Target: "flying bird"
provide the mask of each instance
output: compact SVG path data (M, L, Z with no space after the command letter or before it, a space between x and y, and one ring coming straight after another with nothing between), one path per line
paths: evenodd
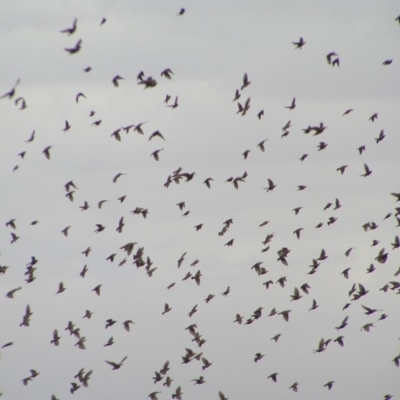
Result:
M79 39L75 45L74 47L70 48L65 48L64 50L68 52L71 55L76 53L80 51L81 50L82 40L83 39Z
M72 27L68 28L65 29L60 31L61 33L65 33L69 35L68 36L72 35L76 31L77 27L77 19L75 18L73 22L73 23Z
M241 91L242 90L248 86L249 86L251 82L248 80L248 76L246 72L243 77L243 83L241 87Z
M295 96L292 100L292 102L290 106L286 106L284 107L290 110L293 110L296 106L296 99Z
M302 37L300 37L299 41L295 42L292 42L292 44L296 46L295 49L302 49L302 48L306 43Z
M108 361L106 360L105 362L113 367L112 370L116 370L120 368L123 364L124 362L127 358L127 356L125 356L119 363L111 362L113 361Z

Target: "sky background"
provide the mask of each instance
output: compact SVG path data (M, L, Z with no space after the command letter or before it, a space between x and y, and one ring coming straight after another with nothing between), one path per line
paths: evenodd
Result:
M391 248L398 230L393 192L400 193L399 135L400 33L398 2L393 0L217 1L35 1L2 1L0 19L0 97L20 79L13 99L0 99L0 266L10 267L0 277L0 346L12 341L14 345L0 349L0 389L4 399L77 399L144 398L158 390L158 400L169 399L179 385L186 400L218 399L219 390L230 399L382 399L387 393L400 398L399 370L392 361L400 350L399 298L396 290L378 290L390 282L399 281L400 250ZM156 268L151 278L119 248L129 242L137 242ZM93 370L88 386L70 394L71 381L80 369ZM241 92L240 104L250 98L250 110L242 117L233 96L242 85L244 72L252 83ZM201 360L182 365L186 347L212 361L212 366L203 371ZM153 383L152 378L169 359L171 387ZM86 339L86 351L76 348L77 339L64 329L71 320ZM195 175L191 181L163 185L177 168ZM121 131L120 143L110 135L119 128L143 122L143 133ZM141 70L158 81L154 88L143 89L136 78ZM24 272L33 255L37 260L34 282L26 284ZM355 302L348 295L353 284L362 284L369 293ZM205 342L200 349L185 328L194 323ZM324 248L328 256L311 276L309 267ZM320 135L304 134L302 129L322 123L328 128ZM306 282L311 288L300 300L291 301L291 294ZM67 199L64 185L72 179L76 186L73 202ZM325 57L330 52L338 53L340 68L330 66ZM29 327L20 326L27 304L33 313ZM263 307L262 317L247 326L245 322L258 307ZM288 323L279 315L267 317L273 307L278 311L291 310ZM189 271L193 276L199 269L203 275L199 286L191 279L181 281ZM26 386L21 383L31 368L41 373ZM290 248L286 266L277 260L281 247ZM176 110L165 106L165 95L180 99ZM248 174L237 190L226 179L243 175ZM324 352L314 353L321 338L332 339ZM63 49L73 47L82 38L82 50L71 56ZM117 362L128 356L121 369L114 371L104 360ZM72 36L61 33L77 18L77 29ZM61 336L59 347L49 344L55 328ZM382 248L390 255L382 265L375 259ZM148 209L147 218L130 213L138 206ZM268 273L258 276L252 266L259 261ZM28 107L22 111L13 102L22 95ZM265 236L274 233L269 250L263 253ZM217 235L230 217L234 222L223 236ZM365 232L361 225L374 221L379 227ZM168 67L174 72L170 81L159 74ZM291 44L302 36L306 43L301 50ZM127 333L121 324L130 318L135 323ZM282 128L291 120L290 134L282 138ZM382 311L366 316L362 305ZM121 216L125 223L122 234L115 231ZM206 384L195 386L191 380L204 376ZM124 78L116 88L111 81L118 74ZM83 280L78 274L86 263L89 270ZM334 329L348 316L348 326L341 330ZM158 129L166 140L148 137ZM366 162L373 174L361 178ZM268 179L272 179L277 188L267 193ZM233 322L237 313L245 318L242 325ZM12 299L5 297L9 291L21 286ZM368 333L360 329L367 323L375 324ZM41 151L51 145L49 161ZM316 148L321 141L329 144L322 152ZM160 148L159 162L149 155ZM87 309L94 313L90 320L82 318ZM383 128L385 137L380 143L375 140ZM190 318L187 313L197 304L198 311ZM344 346L332 341L343 334ZM118 321L105 330L107 318ZM276 281L282 277L287 279L284 289ZM67 289L56 295L61 280ZM18 229L4 225L13 218ZM101 283L100 297L91 290ZM173 309L162 316L165 302ZM277 371L277 384L267 377ZM263 283L270 279L274 282L267 291ZM314 298L320 307L309 312ZM10 231L20 237L12 245ZM176 204L183 200L187 207L181 211ZM81 253L90 246L92 251L87 258ZM115 345L103 347L112 335ZM107 228L94 234L97 223ZM211 189L202 182L212 176ZM350 267L349 280L340 273ZM292 232L303 227L299 240ZM186 257L179 269L177 263L184 252ZM255 364L256 352L266 355ZM298 381L297 394L288 388ZM294 96L297 107L287 110ZM256 146L265 139L264 153ZM216 295L207 305L204 300L210 294ZM322 385L334 380L331 391ZM60 232L70 225L68 238ZM343 176L336 169L348 165ZM336 197L342 206L333 211ZM113 264L105 259L116 252ZM72 127L63 133L66 119ZM87 97L74 101L80 91ZM113 183L116 173L126 174ZM35 140L26 143L34 129ZM277 344L270 338L281 333ZM78 208L88 201L88 211ZM362 156L356 149L367 146ZM291 210L302 206L298 216ZM250 149L247 161L241 154ZM377 270L366 273L372 263ZM220 295L230 286L229 296ZM338 218L328 227L328 218ZM107 199L100 210L96 204ZM377 112L375 123L368 119ZM224 245L233 238L233 247ZM384 312L388 318L377 321Z

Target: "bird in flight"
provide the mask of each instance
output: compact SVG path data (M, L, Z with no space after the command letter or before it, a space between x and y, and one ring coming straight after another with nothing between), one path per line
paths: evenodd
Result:
M68 28L65 29L60 31L61 33L65 33L69 35L68 36L72 35L76 31L77 27L77 19L75 18L73 22L73 23L72 27Z
M121 367L126 359L127 359L127 356L126 356L118 363L117 363L110 361L105 360L105 362L113 367L112 370L116 370L120 368L121 368Z
M292 102L290 106L286 106L284 107L290 110L293 110L296 106L296 99L295 96L292 100Z
M4 95L0 96L0 99L6 98L11 99L14 97L16 90L16 88L20 82L20 80L19 78L15 84L12 89L5 93Z
M241 87L241 91L242 90L248 86L249 86L251 82L248 80L248 76L246 72L243 77L243 83Z
M302 37L300 37L299 41L295 42L292 42L292 44L296 46L295 49L302 49L302 48L306 43Z
M82 40L83 39L79 39L75 45L74 47L68 48L63 49L71 55L76 53L80 51L81 50Z

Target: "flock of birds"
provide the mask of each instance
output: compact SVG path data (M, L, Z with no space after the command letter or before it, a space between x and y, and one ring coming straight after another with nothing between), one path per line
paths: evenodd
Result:
M181 364L200 363L201 375L190 380L194 386L206 384L209 370L213 365L212 356L207 353L207 340L192 318L202 306L196 304L188 309L188 325L185 330L196 349L185 347L180 359ZM292 251L288 246L274 246L275 233L271 232L266 235L259 248L262 255L274 253L277 264L288 268L279 279L267 279L269 271L265 266L266 261L260 261L248 266L249 273L255 273L260 279L259 284L268 291L274 287L287 288L289 280ZM153 277L158 269L142 244L130 240L113 250L106 258L106 262L122 267L126 264L132 264L143 271L149 277ZM369 287L354 280L348 293L348 301L343 307L343 311L355 306L370 318L359 330L368 332L379 327L388 317L384 310L371 307L368 303ZM171 397L178 400L184 399L185 383L180 383L178 377L173 377L173 362L165 361L161 368L157 367L152 378L157 388L148 394L148 398L155 400ZM236 325L248 326L257 323L262 317L274 317L289 322L294 311L290 308L273 307L265 314L266 303L247 315L237 312L228 317ZM54 346L61 346L65 336L75 337L74 348L86 350L86 336L77 321L66 320L64 327L59 327L49 333L49 343ZM111 200L103 199L92 205L80 196L79 176L75 179L62 183L65 189L65 200L73 203L83 220L88 209L100 210ZM332 327L332 336L320 338L312 352L321 353L334 346L344 347L349 315L344 315L343 319ZM6 301L16 298L27 285L39 285L36 280L40 262L33 254L27 264L20 285L5 292ZM380 247L365 273L371 274L388 261L390 255L395 258L400 245L399 235L394 234L392 242ZM252 106L250 97L246 95L246 90L252 83L248 74L244 73L241 83L235 91L233 101L237 106L236 113L241 116L248 115ZM198 174L180 167L165 175L164 190L196 180ZM177 260L177 269L189 264L189 271L182 275L182 281L192 281L198 286L202 285L203 274L197 266L199 258L188 264L186 251ZM69 390L71 394L89 386L92 375L96 373L98 366L92 369L80 368L71 380ZM250 173L244 171L241 175L228 177L223 183L212 177L206 177L202 182L206 190L212 190L215 185L227 183L241 191ZM122 141L131 131L145 137L146 121L117 128L109 135L111 140ZM4 94L0 98L13 101L19 112L28 109L28 103L24 97L16 95L21 82L19 78L14 86ZM93 233L98 234L112 230L122 235L128 222L126 215L116 218L115 226L111 227L99 222L93 226ZM313 284L305 283L291 288L288 297L291 304L312 295ZM312 257L306 276L310 277L318 272L329 255L329 250L323 249ZM380 291L386 294L400 294L400 267L395 270ZM24 245L20 242L18 218L11 216L4 222L13 246ZM118 329L113 325L120 325L127 333L136 325L132 318L120 322L111 317L104 320L106 331ZM35 321L35 314L41 313L27 304L21 317L20 329L29 328ZM154 78L140 71L137 76L137 84L147 90L151 90L160 83ZM127 354L121 358L116 357L104 361L113 371L128 367L131 356ZM324 122L306 126L302 131L306 135L322 137L328 128ZM400 207L395 206L384 214L383 221L395 221L394 228L400 227ZM40 379L44 374L35 369L29 369L29 374L20 377L21 384L27 386ZM26 148L17 155L22 160L11 169L16 175L28 151L28 147L37 137L34 129L26 141ZM3 287L8 286L7 277L8 271L21 266L3 264L0 257L0 281ZM64 49L69 56L84 51L83 41L80 37L73 45ZM165 107L175 110L179 107L179 97L166 94L164 101ZM217 296L228 297L232 291L229 285L218 293L211 293L203 300L206 305ZM325 55L328 66L340 67L339 55L333 51ZM166 144L169 140L158 129L148 135L148 141L158 141ZM136 206L130 213L146 220L151 213L148 208ZM223 222L217 235L222 238L234 224L234 217ZM321 229L337 223L338 217L336 213L323 222L319 222L314 228ZM367 220L359 230L367 233L378 229L379 223ZM323 206L323 210L336 211L342 207L341 201L337 198ZM75 35L78 30L78 22L76 18L72 25L60 32L69 36ZM175 80L174 72L168 67L160 71L160 79ZM359 177L368 178L374 170L364 161ZM184 200L170 206L177 207L187 218L190 212ZM90 111L91 126L99 127L102 121L95 111ZM160 307L159 315L164 317L175 308L167 302ZM116 74L109 82L117 89L123 84L124 77ZM108 284L104 282L92 287L93 296L103 296L102 288ZM273 192L278 185L268 177L266 187L261 188L267 193ZM13 351L14 341L0 343L3 354ZM47 160L53 160L52 145L47 145L41 152ZM328 390L332 390L341 383L333 379L320 384ZM271 371L266 376L267 381L279 383L279 372ZM162 162L162 148L157 148L150 155L156 162ZM385 139L385 131L381 127L374 140L376 146ZM294 381L286 387L294 392L301 392L301 382ZM68 225L57 233L68 238L75 227ZM313 297L309 302L308 312L313 312L321 306ZM302 37L293 43L295 50L301 50L307 42ZM282 139L290 135L291 119L282 128ZM300 227L293 231L294 240L300 240L306 228ZM297 100L295 96L284 107L290 112L297 107ZM122 182L127 173L118 172L111 181L115 184ZM349 165L338 165L335 170L341 175L348 174ZM55 293L59 296L69 288L61 280ZM387 195L393 197L394 203L400 202L400 193L395 188ZM351 266L339 271L345 280L350 280ZM258 352L252 356L255 363L261 363L266 354ZM82 91L75 96L75 102L90 101ZM89 260L92 249L89 245L79 256ZM78 274L83 280L90 271L86 263ZM379 113L375 112L366 118L372 124L379 120ZM81 318L89 320L95 317L90 309L86 309ZM393 354L393 366L400 367L400 353ZM225 390L214 394L221 400L228 400L228 394ZM364 144L354 150L362 158L367 148ZM267 139L257 143L258 151L265 152ZM321 139L317 146L318 152L326 149L328 144ZM230 237L223 246L229 248L235 245L235 238ZM104 347L112 347L115 343L113 335L104 343ZM349 247L344 253L346 260L351 258L354 247ZM68 132L72 127L69 121L65 120L62 132ZM241 155L246 162L251 153L251 149L245 149ZM168 293L180 282L172 282L165 286ZM298 206L291 210L295 218L304 207ZM2 243L2 258L6 257L8 249L6 243ZM279 333L270 338L274 343L278 342L283 333ZM264 230L270 220L260 221L259 228ZM196 232L202 230L204 223L192 226ZM260 121L264 116L264 109L255 114ZM50 400L58 400L65 398L53 393ZM304 163L309 154L305 152L298 161ZM123 195L117 199L120 204L124 203L128 196ZM297 191L307 190L307 185L297 185ZM383 66L392 65L392 59L383 60ZM351 113L354 109L346 109L343 114L343 118ZM393 394L383 394L385 400L393 399ZM83 69L84 73L91 73L92 67L88 66ZM378 246L380 240L374 239L371 246ZM30 224L34 227L41 221L33 220ZM186 10L182 8L177 15L182 16ZM82 203L75 206L77 198L82 199ZM229 393L229 399L235 398L234 393ZM99 25L107 23L104 17ZM400 16L395 19L400 25ZM11 392L8 398L14 398Z

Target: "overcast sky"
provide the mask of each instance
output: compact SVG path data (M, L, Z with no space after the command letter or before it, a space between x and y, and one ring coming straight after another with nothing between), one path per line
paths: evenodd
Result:
M220 390L228 399L383 399L386 394L400 399L399 370L393 361L399 354L400 318L398 289L399 249L392 245L399 232L394 193L400 193L399 134L400 37L399 4L393 0L182 1L140 0L35 1L2 1L0 17L0 97L15 88L14 96L0 99L0 265L5 272L0 275L0 346L13 343L0 349L0 391L7 400L42 399L144 399L155 391L159 400L170 399L179 385L186 400L218 399ZM132 262L139 247L151 261L151 276ZM76 345L79 339L65 330L70 320L86 340L84 351ZM196 172L190 181L183 175L165 188L169 176L180 167L183 174ZM157 81L156 86L145 89L136 76L141 72ZM168 359L170 370L155 385L152 379ZM91 372L88 388L75 377L80 369ZM187 328L193 323L204 342L200 348ZM33 283L26 282L31 256L36 259ZM312 275L311 266L324 249L327 255ZM322 124L326 128L319 136L302 130ZM188 347L201 357L182 364ZM290 309L288 323L280 315L268 316L274 307L278 313ZM21 325L28 304L32 313L28 326ZM329 65L326 56L333 51L340 67ZM284 247L290 250L283 265L277 253ZM112 132L133 124L128 134L121 130L119 142ZM61 338L58 347L50 343L55 328ZM66 52L81 39L81 49L73 55ZM137 242L129 257L120 247ZM75 17L78 25L73 35L59 32L72 27ZM72 180L75 185L69 199L64 185ZM147 216L130 213L138 207L149 210ZM238 109L249 100L250 109L243 116ZM117 371L104 360L118 363L128 357ZM376 259L381 250L389 255L384 263ZM356 300L360 284L369 292ZM41 373L23 385L33 369ZM115 231L122 216L125 224L121 233ZM202 275L199 286L192 278L199 270ZM253 266L257 263L268 272L258 274ZM251 84L241 90L245 72ZM306 43L299 49L293 44L302 37ZM116 75L122 76L117 88L111 81ZM366 223L376 223L376 229L362 229ZM202 370L204 356L213 365ZM159 75L170 67L171 79ZM89 270L84 278L79 275L85 264ZM241 325L234 321L237 313L244 318ZM302 298L291 300L297 287ZM166 302L173 310L162 316ZM61 281L67 290L56 295ZM117 322L105 330L107 318ZM122 323L132 319L129 333ZM169 388L164 385L167 375L173 380ZM143 135L133 130L142 122ZM83 318L87 309L93 312L91 319ZM71 394L72 381L81 387ZM158 130L165 138L149 137ZM42 151L50 145L50 160ZM220 235L228 219L234 222ZM343 335L344 346L333 340ZM92 289L101 284L100 297ZM158 161L150 154L160 149ZM373 172L366 178L364 164ZM210 189L202 182L212 177ZM96 223L106 228L96 234ZM276 281L286 276L284 288ZM336 330L347 316L347 326ZM202 375L206 383L193 384ZM233 102L237 88L242 96ZM310 311L315 298L319 308ZM276 383L268 376L278 372ZM276 187L268 191L269 178ZM299 240L293 233L302 227ZM308 294L299 287L308 283ZM256 352L264 356L254 363ZM316 147L322 142L328 146L321 150ZM334 380L331 391L324 385ZM196 304L197 313L187 316ZM321 337L325 342L316 354ZM262 306L261 317L253 315ZM86 200L90 209L81 211ZM289 389L297 381L297 392ZM70 225L67 237L61 232ZM90 247L88 258L81 253ZM114 344L104 347L112 336ZM113 263L106 258L116 253ZM10 298L5 295L20 287ZM341 272L349 268L348 279ZM262 244L271 233L272 241ZM356 293L348 295L355 283ZM337 168L347 166L342 175Z

